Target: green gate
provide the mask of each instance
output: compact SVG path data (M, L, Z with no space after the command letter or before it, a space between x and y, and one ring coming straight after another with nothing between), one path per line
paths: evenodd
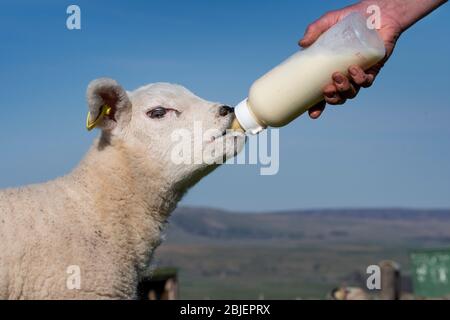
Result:
M450 249L441 249L439 250L418 250L411 252L410 256L412 264L412 273L414 289L414 293L418 296L427 297L441 297L450 295Z

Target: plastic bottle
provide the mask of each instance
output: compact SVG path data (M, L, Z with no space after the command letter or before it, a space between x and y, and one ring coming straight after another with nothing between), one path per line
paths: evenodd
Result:
M248 98L237 105L235 109L236 119L232 126L235 129L242 129L247 132L255 134L267 127L280 127L287 124L305 112L314 105L324 99L323 94L323 88L330 82L333 73L338 71L348 76L348 68L353 65L358 65L364 69L369 68L385 57L384 43L376 30L368 28L366 18L358 12L350 14L319 37L313 45L296 53L254 82L250 89Z

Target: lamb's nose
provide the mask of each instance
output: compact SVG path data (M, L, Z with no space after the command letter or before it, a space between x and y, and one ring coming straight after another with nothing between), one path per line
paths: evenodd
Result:
M224 105L219 108L219 115L221 116L225 116L229 114L234 112L234 108L231 107L226 105Z

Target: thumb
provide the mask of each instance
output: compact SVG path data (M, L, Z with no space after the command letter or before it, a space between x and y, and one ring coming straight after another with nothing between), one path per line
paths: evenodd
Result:
M326 14L314 22L309 25L308 26L303 37L299 42L299 45L305 48L313 44L317 39L317 38L331 27L338 21L329 14Z

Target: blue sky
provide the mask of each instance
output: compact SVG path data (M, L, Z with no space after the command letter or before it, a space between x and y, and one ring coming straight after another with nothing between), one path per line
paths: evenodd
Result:
M0 147L0 188L44 181L69 172L80 160L96 134L83 129L86 113L85 90L90 80L105 76L114 78L130 90L147 83L165 81L180 83L204 98L233 105L245 97L252 82L266 71L298 49L296 44L307 24L327 11L347 5L349 1L318 0L314 1L203 1L2 1L0 16ZM450 63L449 25L450 17L449 6L445 5L403 35L393 56L372 88L364 91L354 100L341 107L331 107L318 122L302 117L280 131L280 172L274 176L260 176L258 166L223 166L190 191L182 203L252 211L300 208L370 207L450 208L450 112L449 85ZM66 7L71 4L80 5L82 13L82 31L66 30Z

